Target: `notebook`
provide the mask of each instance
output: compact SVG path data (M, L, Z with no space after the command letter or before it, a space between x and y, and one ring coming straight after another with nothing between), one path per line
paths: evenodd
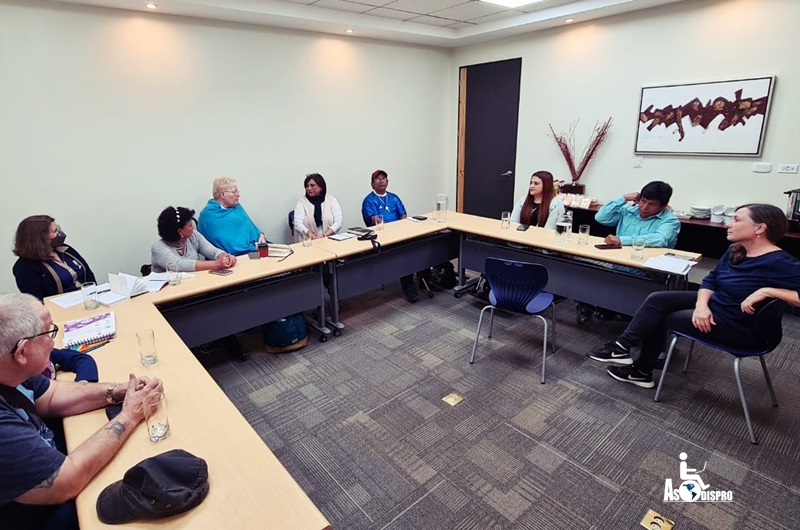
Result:
M268 246L268 257L286 257L293 254L293 249L288 245L283 244L269 243Z
M671 273L684 275L688 273L697 262L696 261L688 260L684 257L673 257L666 255L654 257L650 258L644 263L645 267Z
M157 292L168 283L168 279L149 281L149 278L145 279L139 278L128 274L122 273L116 274L108 273L110 291L99 292L98 297L99 302L107 307L133 297L150 292Z
M64 324L63 348L71 348L76 345L91 344L109 340L115 338L116 331L114 311L112 311L77 320L69 321Z

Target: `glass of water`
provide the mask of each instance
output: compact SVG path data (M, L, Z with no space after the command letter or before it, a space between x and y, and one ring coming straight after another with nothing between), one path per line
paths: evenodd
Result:
M645 240L644 236L634 236L632 240L632 251L631 258L635 260L639 261L643 260L644 256Z
M140 356L141 364L146 367L155 364L157 361L157 355L155 343L154 332L152 329L145 329L136 333Z
M501 228L504 229L509 229L510 227L510 218L511 212L505 211L504 210L501 214Z
M86 282L81 285L81 292L83 296L84 306L86 310L93 310L99 308L99 301L96 283L94 282Z
M162 440L169 435L170 429L165 395L161 392L154 392L145 397L143 405L149 440L154 443Z
M177 259L176 261L172 261L167 264L166 269L168 278L168 282L170 286L176 286L180 284L180 276Z
M384 219L383 215L380 215L380 214L375 216L375 229L379 231L383 230L384 228Z
M587 245L589 241L590 229L590 225L586 224L579 225L579 231L578 244L583 245Z

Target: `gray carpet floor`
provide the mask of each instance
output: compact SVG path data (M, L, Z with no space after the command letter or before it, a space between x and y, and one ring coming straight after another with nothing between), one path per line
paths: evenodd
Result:
M577 326L574 302L567 300L557 306L557 351L547 359L547 384L540 384L542 325L526 316L497 315L492 340L482 336L475 364L468 363L481 303L470 295L457 299L447 291L413 305L403 299L397 284L344 301L341 316L347 327L342 336L320 344L312 334L306 348L290 354L264 354L261 335L255 330L238 337L253 356L246 362L229 359L222 351L200 357L212 376L337 530L383 529L444 530L535 529L635 529L649 507L675 521L679 530L800 528L800 318L786 316L784 343L767 358L780 406L772 407L757 359L743 361L743 378L759 445L749 443L732 369L732 357L697 345L688 374L681 371L687 345L679 345L659 404L652 400L654 392L617 382L585 354L625 329L622 322L595 322ZM690 467L708 466L702 476L712 490L732 490L733 502L663 502L665 478L679 486L679 453L687 452ZM441 400L452 392L465 399L454 407Z

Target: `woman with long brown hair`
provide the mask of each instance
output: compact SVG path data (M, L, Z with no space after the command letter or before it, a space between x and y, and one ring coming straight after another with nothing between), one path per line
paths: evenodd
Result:
M645 388L655 387L651 374L654 368L669 329L694 334L701 333L707 340L740 348L757 348L776 341L775 330L756 328L755 312L767 299L776 298L800 307L800 261L776 245L787 231L787 220L783 212L775 206L767 204L747 204L739 207L727 228L727 237L732 243L715 268L704 279L698 292L684 291L662 291L649 295L624 332L616 340L589 354L593 360L618 365L608 368L609 375L615 379ZM635 362L630 358L630 348L641 343L641 353Z
M524 198L520 198L511 214L511 221L533 226L555 229L558 219L564 212L564 205L560 198L556 197L554 188L553 175L547 171L537 171L530 177L529 192Z
M36 215L25 218L19 225L15 237L14 253L19 258L13 266L13 272L19 292L30 294L40 299L56 294L79 290L82 283L96 281L93 273L85 259L73 248L65 243L66 236L54 219L47 215Z

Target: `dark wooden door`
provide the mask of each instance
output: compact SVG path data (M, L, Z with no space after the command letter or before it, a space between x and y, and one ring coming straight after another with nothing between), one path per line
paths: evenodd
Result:
M460 74L459 146L458 210L466 213L499 219L501 212L512 210L514 202L514 185L520 92L521 58L462 67Z

